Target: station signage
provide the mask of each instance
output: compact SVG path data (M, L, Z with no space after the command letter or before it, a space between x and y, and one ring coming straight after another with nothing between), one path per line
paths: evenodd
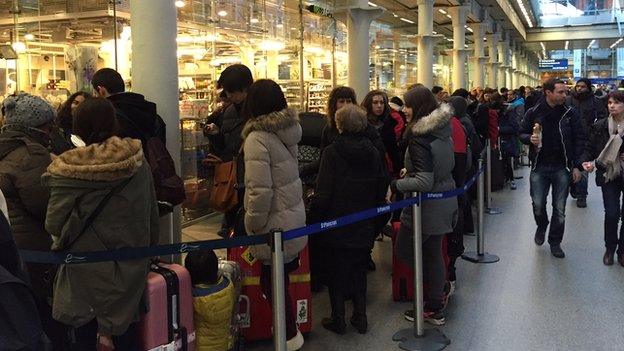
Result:
M568 60L566 59L541 59L543 60L539 60L539 69L545 71L557 71L568 70Z

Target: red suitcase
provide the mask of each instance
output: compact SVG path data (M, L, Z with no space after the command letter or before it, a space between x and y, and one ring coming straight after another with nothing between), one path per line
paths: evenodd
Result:
M151 265L151 271L148 275L146 291L149 307L149 312L142 316L140 323L141 350L158 351L193 351L195 347L195 331L193 319L193 302L191 278L189 272L182 266L175 264L156 263Z
M242 289L239 306L241 334L245 341L272 339L272 309L268 301L264 296L260 284L261 267L262 263L252 256L248 247L236 247L228 250L228 260L238 262L241 268L242 282ZM290 281L289 289L292 299L293 308L296 312L296 319L301 333L311 332L312 324L310 274L308 250L307 245L299 254L299 268L289 275Z
M392 222L392 248L392 292L394 301L412 301L414 298L414 279L413 267L411 267L397 258L395 243L400 227L400 222ZM447 241L445 236L442 242L442 251L445 265L447 269L444 271L448 272L448 268L450 260L447 254Z

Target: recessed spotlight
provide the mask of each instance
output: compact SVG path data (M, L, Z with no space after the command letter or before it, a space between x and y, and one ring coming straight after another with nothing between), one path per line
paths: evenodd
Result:
M175 6L179 8L181 8L185 6L186 4L184 0L176 0L175 2Z

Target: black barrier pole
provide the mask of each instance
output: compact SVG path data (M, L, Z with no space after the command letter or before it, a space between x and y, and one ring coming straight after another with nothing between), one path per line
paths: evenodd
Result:
M467 252L461 256L462 258L473 263L492 263L497 262L501 259L498 256L486 253L484 248L485 244L484 227L484 174L482 173L478 176L477 185L477 252ZM479 158L478 169L480 170L484 161Z
M413 328L403 329L394 334L393 341L399 341L399 347L404 350L413 351L438 351L443 349L452 342L441 332L436 328L424 330L424 318L423 314L424 310L423 296L422 269L422 245L421 204L422 198L418 192L412 195L420 200L412 206L413 213L414 251L414 324Z
M275 230L270 233L270 242L272 257L272 292L273 326L274 350L279 351L287 351L286 342L287 338L286 333L285 310L285 295L284 268L283 247L282 230Z
M500 214L503 212L500 210L492 207L492 197L491 193L492 185L492 179L491 170L492 172L491 164L492 159L490 143L489 138L486 141L486 178L487 176L486 183L486 205L486 209L485 213L492 215Z

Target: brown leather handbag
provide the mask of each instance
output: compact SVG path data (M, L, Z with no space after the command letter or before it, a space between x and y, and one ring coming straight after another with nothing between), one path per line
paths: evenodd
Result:
M216 211L225 212L235 207L238 203L238 197L236 188L237 180L236 167L237 169L237 158L235 157L232 161L215 164L215 169L212 190L209 201L210 206Z

